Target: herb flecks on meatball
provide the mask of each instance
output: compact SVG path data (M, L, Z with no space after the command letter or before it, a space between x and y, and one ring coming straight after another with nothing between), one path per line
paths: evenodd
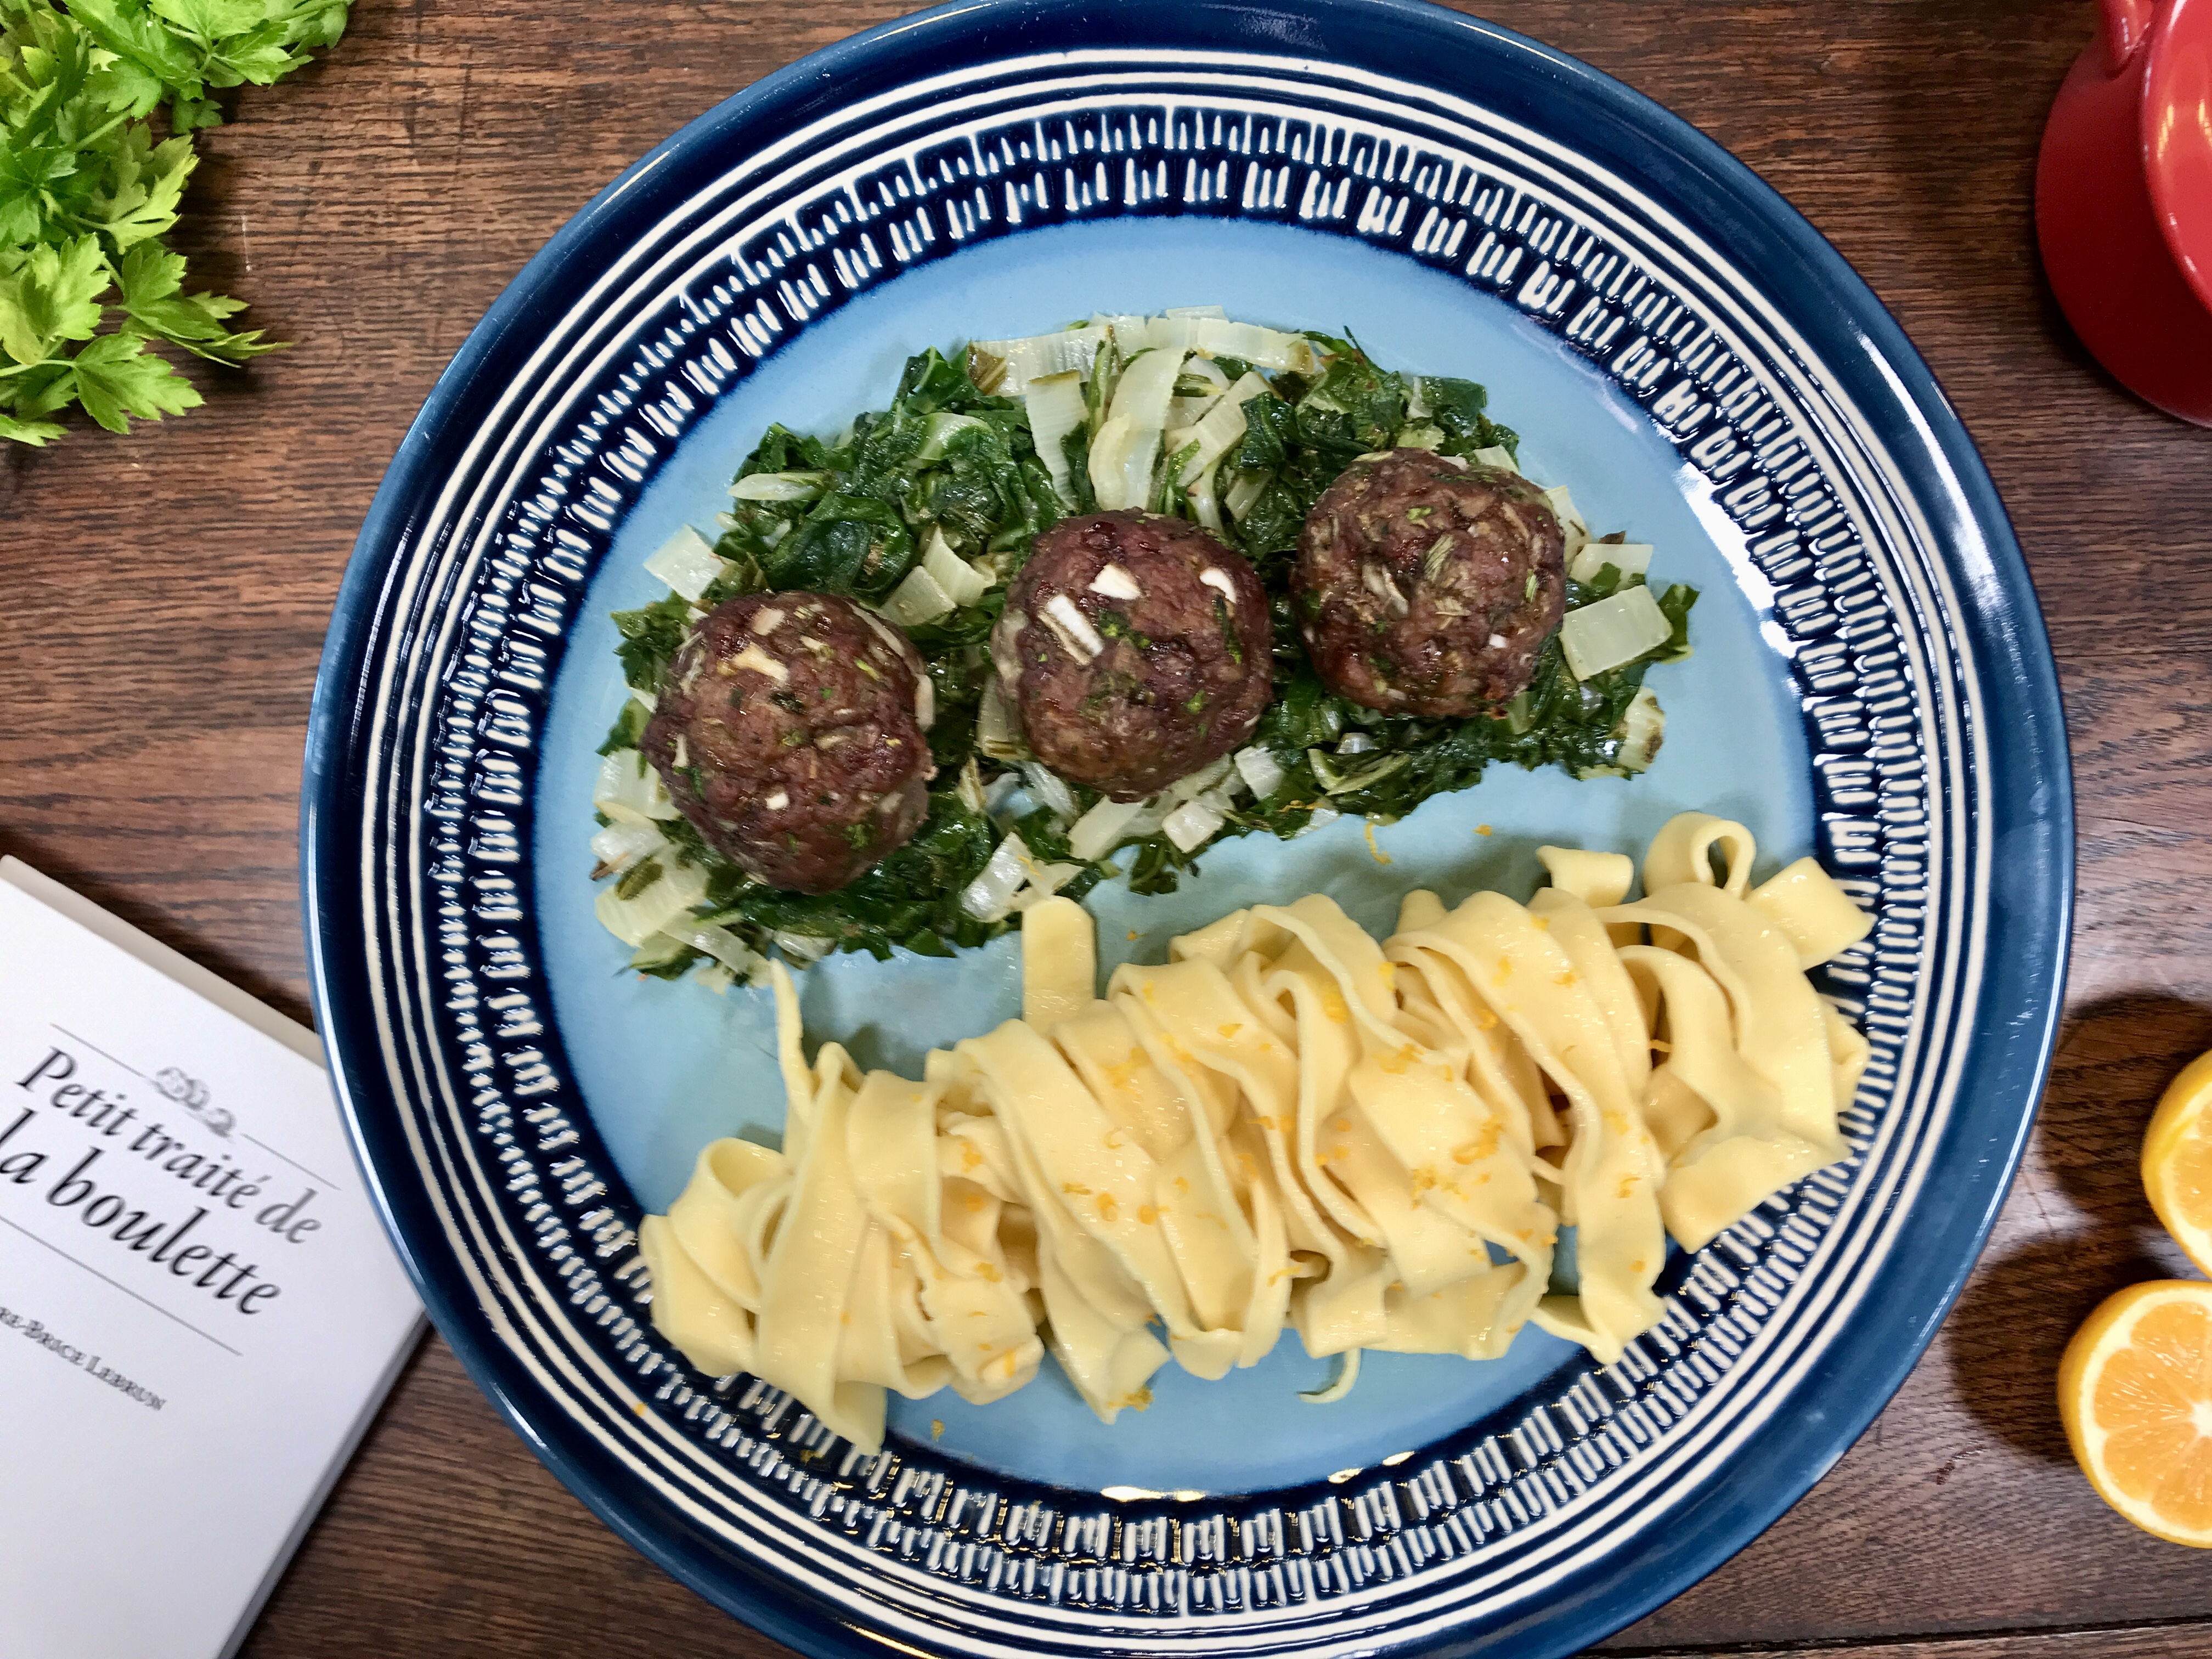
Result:
M1528 685L1540 647L1562 620L1565 596L1564 535L1556 516L1538 486L1508 471L1407 447L1355 462L1322 495L1307 520L1292 579L1298 624L1317 673L1331 689L1370 708L1432 718L1455 718L1495 711Z
M842 597L803 592L746 593L720 605L696 625L672 663L641 743L679 808L708 842L765 884L814 895L840 889L912 837L928 813L927 784L934 769L923 731L931 718L930 683L911 644L896 630Z
M1125 801L1141 799L1234 750L1249 738L1270 697L1272 677L1269 602L1247 561L1196 525L1163 516L1121 510L1064 519L1036 538L1031 556L1013 581L991 641L1000 689L1037 759L1060 775Z

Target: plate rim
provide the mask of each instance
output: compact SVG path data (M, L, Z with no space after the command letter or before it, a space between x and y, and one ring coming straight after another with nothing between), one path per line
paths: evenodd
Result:
M1434 35L1443 62L1471 62L1486 50L1521 52L1652 143L1643 165L1671 164L1699 176L1705 194L1739 207L1807 270L1789 281L1830 301L1871 363L1889 372L1893 403L1920 420L1919 443L1899 460L1943 551L1963 531L1980 538L1990 557L1984 591L1948 621L1976 646L1992 712L2002 703L2031 741L1991 769L1991 823L2040 822L2050 832L2026 860L2051 881L2027 896L2022 926L2056 949L1994 963L1972 1046L1997 1037L2001 1052L1972 1085L1972 1103L2025 1096L2025 1108L1997 1122L1987 1105L1952 1117L1930 1168L1970 1163L1974 1174L1954 1190L1968 1199L1937 1226L1941 1249L1892 1254L1867 1289L1893 1281L1919 1316L1884 1353L1823 1357L1823 1398L1848 1401L1814 1427L1770 1419L1749 1433L1773 1474L1749 1498L1717 1481L1676 1511L1680 1524L1595 1571L1567 1598L1469 1639L1486 1647L1542 1625L1539 1643L1564 1652L1597 1639L1670 1599L1759 1536L1853 1444L1917 1363L1978 1260L2032 1129L2062 1014L2075 894L2072 773L2056 670L2033 584L1993 481L1932 373L1866 283L1799 211L1718 143L1632 88L1510 29L1420 0L1196 0L1175 9L1219 18L1220 45L1251 46L1253 17L1393 26ZM470 385L513 334L529 335L532 307L633 208L649 214L659 185L695 147L764 139L788 106L885 50L918 54L907 80L943 65L1009 55L1002 33L1060 30L1064 46L1138 45L1140 29L1097 27L1081 0L956 0L848 37L744 88L656 146L588 203L529 261L471 331L411 422L365 519L337 600L310 710L301 799L301 883L313 1004L354 1151L380 1216L446 1340L511 1427L616 1534L704 1598L785 1644L819 1656L876 1651L872 1635L781 1583L742 1554L648 1525L658 1503L608 1481L533 1420L531 1408L559 1407L509 1383L497 1340L446 1262L425 1260L402 1229L395 1195L369 1162L367 1118L385 1094L379 1069L348 1061L363 1048L365 1012L343 983L349 968L330 947L354 932L348 908L330 899L349 865L342 760L370 705L359 671L369 653L383 584L408 538L410 510L439 474L442 437L465 414ZM2039 1016L2008 1042L1985 1029L2006 971L2023 981ZM1942 498L1920 490L1930 466L1957 489L1961 513L1947 520ZM1167 9L1146 3L1115 9L1124 18ZM1463 1650L1449 1639L1427 1650Z

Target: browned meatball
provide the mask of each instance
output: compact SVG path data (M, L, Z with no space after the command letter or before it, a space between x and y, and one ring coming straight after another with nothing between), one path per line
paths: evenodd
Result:
M1200 527L1175 518L1127 511L1090 514L1065 520L1037 538L1031 556L1013 581L990 647L1002 694L1016 712L1033 755L1055 772L1122 800L1139 799L1230 753L1249 738L1270 696L1271 632L1266 594L1248 562Z
M910 641L847 599L817 592L747 593L723 603L696 625L672 663L641 743L679 808L708 842L765 884L816 895L842 888L912 836L927 815L927 784L934 769L923 731L930 717L929 682Z
M1515 473L1410 447L1355 462L1322 495L1307 520L1292 579L1299 627L1317 672L1328 687L1366 708L1428 717L1463 717L1498 708L1527 686L1540 647L1562 619L1565 596L1564 532L1540 489Z

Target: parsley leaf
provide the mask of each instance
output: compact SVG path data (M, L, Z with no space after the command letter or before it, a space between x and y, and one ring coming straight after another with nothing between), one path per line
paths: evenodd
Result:
M98 299L112 280L96 237L86 236L59 244L31 247L11 272L0 265L0 348L25 366L44 363L63 343L91 340L103 315Z
M53 416L75 404L101 427L124 433L133 418L155 419L197 406L202 397L154 343L233 366L281 347L256 331L232 327L242 301L186 289L185 259L164 246L198 161L191 131L222 121L214 93L246 84L268 84L306 64L312 49L337 42L347 22L346 0L0 0L0 441L42 446L64 433Z
M76 396L87 413L105 428L122 434L130 431L128 416L157 419L198 405L203 399L196 389L176 375L169 362L148 353L145 339L125 332L102 336L87 345L70 362Z

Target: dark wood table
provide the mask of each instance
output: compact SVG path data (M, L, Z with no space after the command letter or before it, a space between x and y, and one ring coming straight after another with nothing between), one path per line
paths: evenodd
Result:
M2063 1039L2030 1155L1982 1264L1929 1353L1866 1437L1781 1523L1704 1583L1604 1645L1613 1654L1882 1654L1888 1659L2039 1659L2212 1653L2212 1559L2141 1534L2097 1501L2067 1456L2051 1385L2065 1337L2100 1297L2128 1281L2188 1271L2155 1226L2134 1173L2138 1136L2163 1081L2212 1039L2212 437L2137 405L2087 360L2055 310L2033 255L2030 184L2043 111L2094 19L2080 0L1497 0L1488 15L1593 62L1697 122L1787 194L1863 272L1919 344L1984 450L2027 550L2064 679L2081 817L2081 902ZM638 154L719 100L802 53L902 9L894 0L547 7L504 0L364 1L343 45L294 82L243 98L236 123L209 136L184 237L200 277L252 298L252 320L300 344L244 376L206 376L209 407L121 441L88 430L42 454L9 446L0 469L0 842L296 1016L307 1012L294 832L302 734L326 617L358 524L406 422L473 320L544 240ZM569 1496L497 1419L434 1337L413 1363L246 1644L251 1659L589 1655L599 1659L773 1650L637 1557Z

